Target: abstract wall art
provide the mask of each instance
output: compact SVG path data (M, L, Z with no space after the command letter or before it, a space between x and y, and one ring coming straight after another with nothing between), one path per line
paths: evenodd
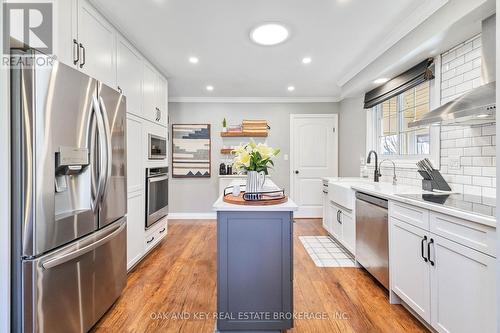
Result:
M209 178L211 174L211 143L210 124L172 124L172 177L177 178Z

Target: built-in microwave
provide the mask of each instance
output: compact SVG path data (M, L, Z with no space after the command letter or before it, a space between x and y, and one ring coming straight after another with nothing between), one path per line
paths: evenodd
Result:
M167 151L167 140L163 137L157 136L149 133L148 138L148 158L151 160L155 160L166 159Z

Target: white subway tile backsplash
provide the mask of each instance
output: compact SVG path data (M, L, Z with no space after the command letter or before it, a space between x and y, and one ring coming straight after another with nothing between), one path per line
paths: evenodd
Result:
M475 176L472 179L472 184L476 186L488 187L492 186L492 179L491 177L487 177Z
M468 91L472 89L472 81L467 81L465 82L464 82L455 86L455 89L456 93L463 93Z
M480 167L475 167L465 166L464 165L463 170L464 175L479 176L483 175L482 174L482 168Z
M479 78L481 77L481 68L474 68L469 71L463 74L463 81L467 81Z
M481 36L477 36L472 42L473 42L473 48L478 48L482 46L482 41Z
M482 148L482 156L496 156L496 146L485 146L483 147Z
M472 146L474 147L483 146L487 146L491 145L491 136L482 136L480 137L473 137L472 140Z
M449 51L451 52L446 52L446 53L442 55L442 63L443 65L448 63L456 58L456 52L454 51Z
M474 126L476 127L468 127L464 128L464 137L482 136L482 127L478 126Z
M466 166L471 166L472 164L472 157L470 157L462 156L461 159L461 165L465 167ZM444 163L442 160L441 163Z
M473 157L472 160L472 164L473 166L477 166L484 167L493 166L493 161L492 157Z
M465 54L465 61L467 62L473 60L474 60L481 57L481 49L479 48L477 48Z
M481 156L481 151L482 153L481 147L467 147L469 148L464 148L464 152L463 156Z
M496 177L496 167L482 167L482 175L485 176L492 177Z
M465 185L463 187L463 193L466 194L474 195L478 195L480 196L482 192L482 190L481 186L477 186Z
M486 125L482 127L481 126L482 131L482 135L486 136L489 135L495 135L496 133L496 124L489 124L491 125Z
M462 139L457 139L454 141L457 148L462 148L471 146L472 142L473 139L469 138L460 138Z
M495 138L496 128L494 123L484 125L441 125L441 150L440 170L454 191L462 193L495 197L496 193L496 145ZM474 87L481 85L481 36L476 37L461 44L449 51L442 54L441 63L441 105L454 99ZM398 168L396 172L399 183L417 186L421 186L421 177L415 169L404 169ZM392 168L384 167L381 172L383 181L392 181ZM484 202L476 202L477 209L489 209ZM369 167L370 172L373 172L373 167Z

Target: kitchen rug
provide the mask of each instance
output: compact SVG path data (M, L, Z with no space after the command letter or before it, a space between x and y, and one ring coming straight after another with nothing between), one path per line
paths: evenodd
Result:
M299 236L299 238L307 252L318 268L319 267L356 267L355 261L351 254L348 252L334 240L328 236Z

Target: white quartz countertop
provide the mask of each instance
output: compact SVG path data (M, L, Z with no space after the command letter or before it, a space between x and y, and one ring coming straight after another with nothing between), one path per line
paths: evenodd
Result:
M420 187L402 184L392 185L392 183L382 182L376 183L371 180L364 178L339 178L334 177L330 178L326 178L330 183L334 183L338 186L343 186L350 187L354 190L389 200L401 202L437 212L479 223L490 226L496 227L496 218L473 212L470 212L439 204L407 198L399 196L405 194L430 194L435 192L424 191Z
M289 198L287 202L282 204L274 205L259 206L241 205L237 205L224 202L222 193L213 205L213 210L218 211L294 211L298 210L298 206ZM266 179L264 186L264 191L279 190L279 187L273 183L270 179ZM244 185L246 181L245 179L236 179L228 186L240 185Z

